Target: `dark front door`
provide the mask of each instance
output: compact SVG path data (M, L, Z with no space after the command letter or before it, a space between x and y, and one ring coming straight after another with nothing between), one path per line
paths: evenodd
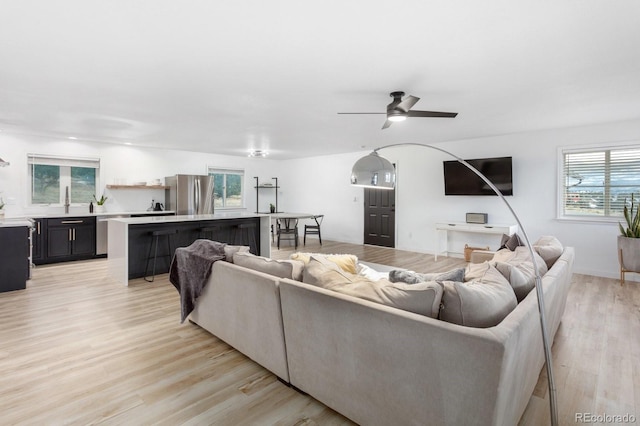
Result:
M395 247L395 190L388 190L364 188L364 200L365 204L364 213L364 244L376 245L387 247Z

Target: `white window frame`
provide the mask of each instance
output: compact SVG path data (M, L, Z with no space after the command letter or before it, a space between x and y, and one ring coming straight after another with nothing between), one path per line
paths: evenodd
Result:
M590 214L573 215L565 213L564 209L565 189L565 177L564 168L565 154L590 153L623 150L640 150L640 142L636 141L632 142L621 142L591 145L581 145L558 147L557 154L557 220L580 222L589 222L610 223L617 224L622 219L622 215L609 215L609 216ZM607 175L604 180L608 180L609 176ZM640 188L638 188L638 194L640 194Z
M65 193L64 188L71 185L71 167L77 167L92 168L96 169L95 178L95 183L96 191L100 186L100 158L94 158L62 156L42 154L30 154L27 154L28 172L27 170L29 184L27 189L28 193L27 199L30 206L60 206L64 204ZM33 165L51 165L60 167L60 194L58 203L33 203ZM70 206L79 206L88 205L89 201L80 203L71 202Z
M245 175L245 170L241 168L215 167L213 166L207 166L207 174L210 175L217 174L221 174L225 175L224 179L225 185L223 189L223 193L222 197L223 201L223 206L216 206L215 209L224 210L232 210L245 209L246 207ZM239 175L241 179L241 206L227 206L226 203L227 196L226 194L226 175Z

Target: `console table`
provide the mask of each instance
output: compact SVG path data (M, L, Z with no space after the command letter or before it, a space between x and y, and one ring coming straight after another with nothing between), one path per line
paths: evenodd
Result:
M437 261L438 254L443 254L448 255L449 251L448 252L449 233L452 232L478 233L483 234L511 235L517 232L518 226L514 224L505 225L491 224L480 224L466 223L448 222L446 223L436 223L435 228L437 236L437 246L435 254L435 260Z

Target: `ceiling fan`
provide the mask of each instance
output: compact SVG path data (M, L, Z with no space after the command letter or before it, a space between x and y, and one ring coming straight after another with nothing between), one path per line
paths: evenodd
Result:
M406 94L401 91L390 92L390 96L393 97L393 101L387 106L387 112L349 112L337 113L340 114L387 114L387 119L381 129L386 129L394 122L399 121L403 121L408 117L428 117L449 118L453 118L457 116L458 113L430 111L424 111L410 110L420 99L420 98L409 95L403 101L402 97Z

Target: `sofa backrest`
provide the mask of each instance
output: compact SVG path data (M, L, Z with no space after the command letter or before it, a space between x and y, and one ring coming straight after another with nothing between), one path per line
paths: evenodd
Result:
M198 300L195 308L191 315L191 320L285 380L289 380L278 283L280 278L223 261L214 262L211 275Z

